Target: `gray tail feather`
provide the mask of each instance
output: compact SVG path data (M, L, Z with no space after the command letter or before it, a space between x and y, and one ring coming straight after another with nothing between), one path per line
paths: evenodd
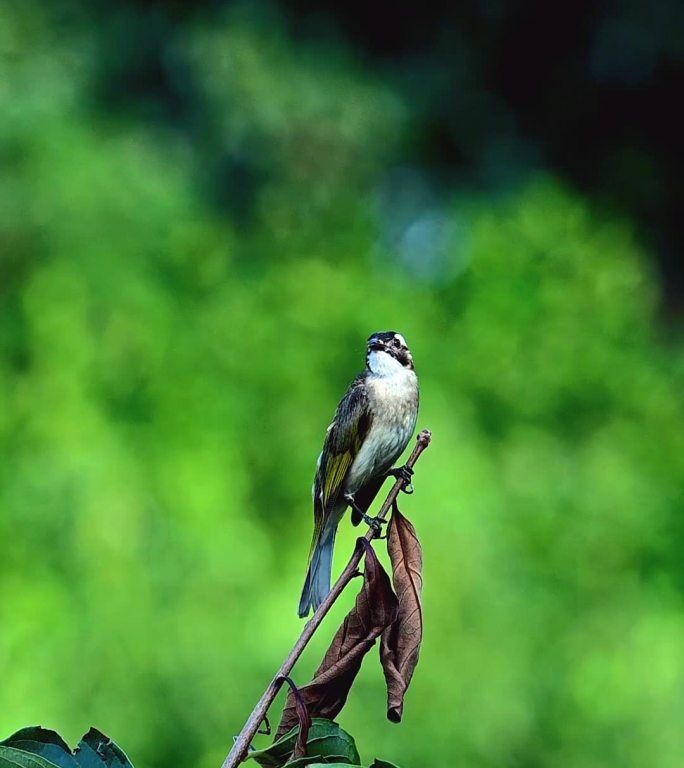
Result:
M309 565L299 605L298 613L300 617L306 617L311 609L315 611L329 593L331 588L332 559L337 525L333 525L327 531L325 526L315 546Z

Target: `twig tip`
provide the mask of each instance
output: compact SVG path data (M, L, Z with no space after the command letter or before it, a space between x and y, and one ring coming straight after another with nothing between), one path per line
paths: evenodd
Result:
M427 447L431 441L432 434L430 430L426 429L422 429L417 438L418 442L420 442L423 446Z

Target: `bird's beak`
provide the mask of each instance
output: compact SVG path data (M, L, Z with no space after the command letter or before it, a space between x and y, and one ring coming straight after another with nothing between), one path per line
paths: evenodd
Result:
M376 337L372 337L368 343L370 351L378 351L385 350L386 346L384 342L380 339Z

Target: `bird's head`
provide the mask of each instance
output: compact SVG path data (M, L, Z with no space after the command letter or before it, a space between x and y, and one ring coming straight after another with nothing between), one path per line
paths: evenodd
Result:
M371 372L383 375L389 375L400 368L414 370L413 358L402 334L392 331L374 333L369 337L366 358L367 365Z

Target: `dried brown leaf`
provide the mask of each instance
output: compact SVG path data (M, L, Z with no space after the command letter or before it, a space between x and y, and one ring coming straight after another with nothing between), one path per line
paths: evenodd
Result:
M375 643L376 639L393 623L397 615L397 599L393 591L388 574L379 562L371 545L364 539L358 539L357 547L365 547L365 564L363 586L352 609L337 632L312 681L298 690L301 695L311 716L332 719L341 711L365 655ZM290 691L285 706L276 739L298 723L294 697Z
M422 589L422 549L413 526L395 504L388 528L388 550L392 564L394 586L398 600L398 613L395 622L382 633L380 653L388 690L387 718L393 722L400 722L403 714L404 698L418 661L423 632L423 621L421 595Z

